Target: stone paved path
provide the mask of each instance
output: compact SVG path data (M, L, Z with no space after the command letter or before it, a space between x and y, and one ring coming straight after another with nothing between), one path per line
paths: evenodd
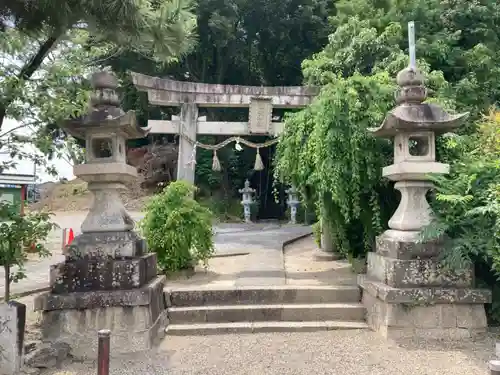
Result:
M224 282L240 285L267 285L272 284L279 285L284 283L285 275L282 249L283 243L302 235L311 233L310 227L298 226L281 226L270 223L249 225L243 224L225 224L215 227L216 255L225 256L240 253L248 253L243 262L241 257L230 257L239 259L238 266L240 270L236 282L234 277ZM27 278L11 285L11 291L13 295L20 294L25 294L32 291L38 291L48 287L49 283L49 269L51 265L64 260L61 250L62 236L62 229L52 232L47 243L52 253L51 257L40 259L35 257L25 265ZM66 212L56 214L53 219L61 228L71 228L78 234L81 224L86 216L85 212ZM4 270L0 269L0 290L4 289ZM142 219L142 214L134 211L131 215L135 220Z

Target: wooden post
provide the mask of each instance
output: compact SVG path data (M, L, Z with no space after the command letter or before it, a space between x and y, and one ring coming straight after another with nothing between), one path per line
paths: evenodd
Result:
M98 332L98 370L97 375L109 375L110 361L110 337L111 331L105 329Z

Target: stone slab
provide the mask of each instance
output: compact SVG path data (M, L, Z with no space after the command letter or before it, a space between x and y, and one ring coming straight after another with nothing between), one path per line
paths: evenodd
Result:
M13 375L18 374L23 364L24 344L24 336L26 320L26 305L13 301L6 303L0 303L0 375Z
M271 321L322 321L327 320L350 321L360 321L364 320L365 311L363 307L360 303L348 303L344 304L340 303L321 303L317 304L270 304L260 305L256 304L246 305L228 305L206 306L184 307L172 307L168 309L170 321L174 324L207 323L242 322Z
M389 258L376 253L370 252L367 258L367 276L393 287L406 288L425 286L428 287L452 287L463 288L472 287L474 280L474 272L472 266L468 269L458 270L445 270L437 259L419 259L405 260Z
M127 304L120 305L115 299L113 305L106 305L102 299L96 304L92 298L87 299L88 304L81 306L73 302L73 308L62 308L60 304L58 309L43 310L41 327L43 339L49 342L55 341L68 343L71 347L71 353L75 358L88 359L97 359L97 332L102 329L111 329L111 355L135 352L140 352L151 349L163 337L168 321L168 317L163 292L166 280L164 276L158 277L146 287L147 298L142 299L140 305L137 301ZM35 308L39 308L40 302L35 301ZM121 293L119 292L95 292L99 293ZM132 295L138 291L131 291Z
M443 241L431 241L423 243L420 239L420 233L408 231L406 232L395 230L388 230L376 238L376 253L386 257L407 260L420 258L422 259L435 257L441 252L443 245Z
M482 305L486 303L491 303L492 299L491 291L484 289L462 288L423 287L415 288L398 288L392 287L378 281L369 279L362 274L358 279L358 283L363 290L363 295L368 294L386 303L391 304L421 305L426 304L475 304Z
M367 311L367 323L370 328L388 339L399 340L417 339L426 340L459 340L472 339L486 332L487 324L485 310L483 304L443 304L410 306L403 304L392 304L378 298L369 293L364 293L362 302Z
M290 322L269 321L265 322L243 322L221 323L187 324L170 324L165 332L171 336L198 335L208 335L236 333L252 333L275 332L313 332L327 330L367 329L369 327L363 322L331 321Z
M108 232L87 232L77 235L72 243L64 248L64 253L69 260L74 260L83 258L85 259L101 257L105 257L120 258L141 256L145 254L147 249L145 241L136 233L132 231L110 231Z
M156 254L152 253L140 257L127 259L101 258L68 260L64 262L50 266L50 284L52 293L57 294L63 294L75 292L86 292L102 290L127 290L141 287L154 278L157 274L157 259Z
M92 309L110 307L129 307L149 305L157 293L161 293L163 299L163 290L166 278L165 276L158 276L142 288L126 290L104 291L79 292L64 294L55 294L48 292L42 294L36 297L34 301L34 307L35 311L46 311L76 309Z
M186 306L225 305L232 304L236 305L245 304L274 304L278 303L289 304L300 303L298 304L327 303L350 303L359 302L360 298L360 289L356 286L348 286L314 285L310 286L290 285L271 286L259 287L254 286L246 287L216 288L203 288L198 287L169 289L165 289L165 296L168 306L175 306L179 307Z

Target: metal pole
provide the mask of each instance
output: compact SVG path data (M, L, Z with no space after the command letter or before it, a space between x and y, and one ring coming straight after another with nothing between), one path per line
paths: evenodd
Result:
M489 363L490 374L493 375L500 375L500 360L491 360Z
M111 331L106 329L98 331L98 370L97 375L109 375L110 359L110 337Z
M416 56L415 35L415 26L414 21L410 21L408 24L408 28L409 48L409 66L412 68L416 68Z

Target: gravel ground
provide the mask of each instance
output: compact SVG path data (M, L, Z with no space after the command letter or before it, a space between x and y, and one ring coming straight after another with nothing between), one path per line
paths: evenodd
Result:
M200 337L171 337L164 341L157 354L128 356L124 358L117 358L112 361L111 375L216 375L321 375L325 374L340 375L390 375L394 374L427 375L484 375L488 373L487 362L493 356L493 340L489 338L472 344L462 344L458 346L409 343L403 346L398 346L383 339L369 331L356 331L352 330L306 333L274 333L243 335L219 335ZM96 375L94 364L78 363L57 371L45 372L44 375Z

